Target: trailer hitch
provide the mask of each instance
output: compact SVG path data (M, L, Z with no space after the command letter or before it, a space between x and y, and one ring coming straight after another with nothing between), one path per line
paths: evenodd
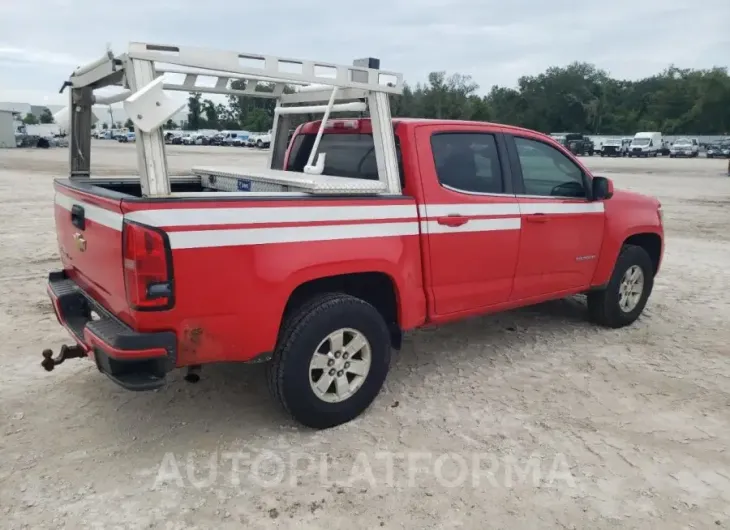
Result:
M60 350L58 357L53 357L53 350L47 349L42 352L43 360L41 363L42 367L47 371L51 371L58 365L64 362L67 359L86 357L86 352L80 345L69 346L63 345Z

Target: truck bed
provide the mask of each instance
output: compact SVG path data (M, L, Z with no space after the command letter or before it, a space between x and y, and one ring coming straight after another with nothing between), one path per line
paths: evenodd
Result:
M139 177L130 175L131 176L116 176L112 177L100 176L93 176L88 179L73 179L75 186L88 189L95 188L94 192L105 193L101 190L107 190L106 195L113 195L118 198L142 197L141 183ZM200 176L177 176L170 178L172 191L174 193L190 193L207 191L202 186Z
M170 177L171 193L176 194L195 194L209 192L249 192L255 194L278 194L285 193L317 195L365 195L380 194L387 189L381 181L322 175L314 175L265 169L243 169L239 167L225 166L221 167L201 166L193 168L194 175ZM133 176L105 177L92 177L88 180L74 179L81 186L89 186L103 189L119 194L116 198L142 197L141 183L139 177Z

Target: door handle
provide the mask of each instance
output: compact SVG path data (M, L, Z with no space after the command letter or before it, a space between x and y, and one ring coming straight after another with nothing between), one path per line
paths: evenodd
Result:
M537 213L535 214L529 215L525 218L528 222L539 223L544 223L548 221L550 219L543 213Z
M458 214L450 214L450 215L437 218L438 224L447 226L452 227L458 227L465 224L470 220L466 217Z

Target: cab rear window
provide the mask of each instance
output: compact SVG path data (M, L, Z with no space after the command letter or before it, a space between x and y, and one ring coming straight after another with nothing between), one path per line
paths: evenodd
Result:
M377 167L372 134L351 133L343 134L329 133L322 136L318 149L318 153L326 153L323 175L355 178L369 180L378 180ZM286 169L289 171L302 172L310 154L317 134L301 134L294 138L291 148ZM404 184L401 152L397 135L395 141L401 184Z

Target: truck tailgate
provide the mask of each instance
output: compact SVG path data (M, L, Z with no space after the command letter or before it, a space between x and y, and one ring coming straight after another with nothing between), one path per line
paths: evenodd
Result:
M97 196L90 192L70 188L57 181L54 185L55 189L55 221L60 257L67 275L100 304L124 321L131 323L131 316L126 298L122 258L122 232L123 218L120 199Z

